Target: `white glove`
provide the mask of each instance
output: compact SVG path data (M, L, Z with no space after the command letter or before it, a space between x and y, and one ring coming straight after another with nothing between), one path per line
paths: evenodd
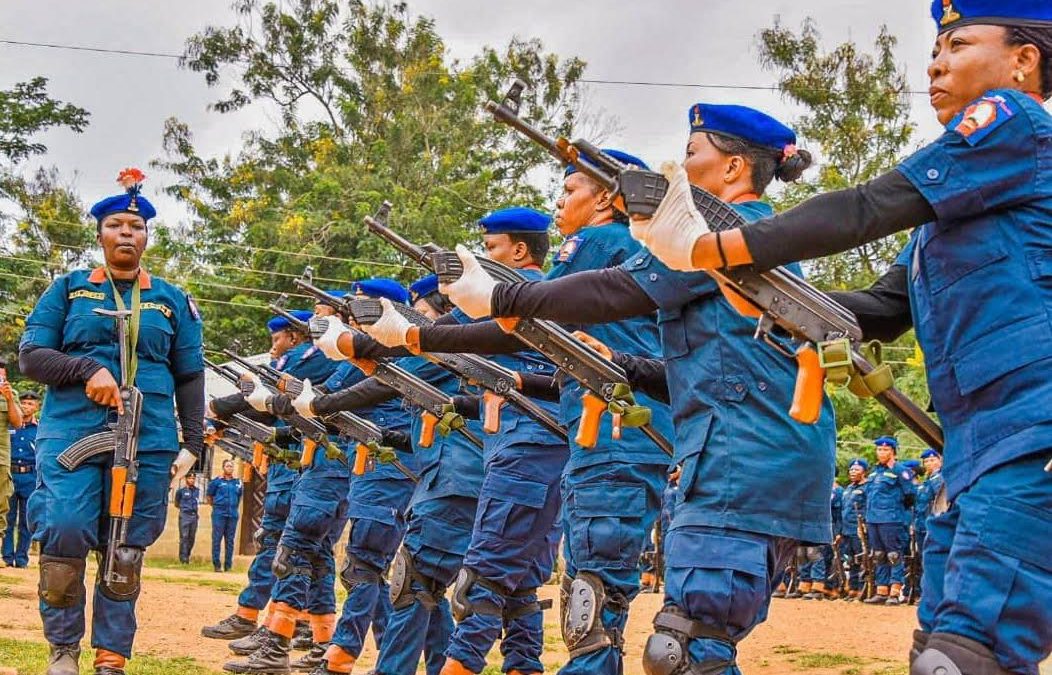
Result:
M386 297L380 300L383 310L382 317L372 325L362 325L361 329L366 333L386 347L400 347L406 345L406 334L412 324L394 308L391 302Z
M326 357L332 360L344 361L349 358L339 350L337 343L338 339L343 335L352 331L336 317L331 316L327 317L315 317L311 322L318 322L325 321L326 326L321 335L314 340L314 345L320 349Z
M311 404L316 397L314 393L309 379L303 379L303 389L299 395L291 401L293 406L300 415L305 418L313 418L317 415L313 412Z
M267 412L267 406L266 404L270 394L256 374L249 374L248 377L253 386L251 394L245 398L246 402L254 409L260 412Z
M439 285L439 290L470 317L476 319L489 316L491 311L491 297L497 282L485 272L472 254L462 245L458 244L455 250L463 265L463 273L461 277L452 283Z
M665 196L651 219L634 221L630 227L632 236L643 243L655 256L673 270L693 271L692 254L696 240L711 231L707 223L694 206L690 187L685 170L678 163L664 162L661 169L669 184Z
M191 452L185 449L180 449L179 453L171 466L170 471L173 483L177 484L182 478L186 476L190 469L195 463L197 459Z

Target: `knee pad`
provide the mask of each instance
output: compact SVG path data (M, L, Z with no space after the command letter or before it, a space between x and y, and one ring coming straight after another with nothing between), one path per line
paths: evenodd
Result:
M349 593L357 586L361 584L368 584L379 585L382 580L381 573L367 564L359 560L354 555L348 555L345 560L340 570L339 575L340 580L345 590Z
M885 563L888 555L885 551L881 550L876 550L871 552L872 560L875 565L881 565Z
M500 615L499 610L490 603L486 602L473 603L468 597L469 592L478 578L477 572L466 568L460 568L453 586L453 591L450 599L452 615L458 623L476 613L487 615Z
M85 560L80 558L70 558L40 554L38 594L41 600L51 607L58 608L68 608L78 605L84 600L85 590L83 581L85 572Z
M325 553L314 553L306 556L310 567L310 576L312 580L316 582L322 580L329 574L334 571L330 563L330 556L325 555Z
M892 566L897 565L901 561L902 557L901 553L898 551L892 551L887 553L887 563Z
M808 546L806 549L806 559L810 562L814 562L822 559L822 555L820 547Z
M415 602L419 602L430 611L436 607L445 590L445 586L431 579L416 571L411 554L403 545L396 555L392 566L390 580L390 598L393 608L397 610L405 608L411 605ZM415 592L411 587L414 580L425 589Z
M1008 675L1009 671L999 665L992 651L983 644L961 636L945 633L931 633L928 638L925 648L912 663L910 669L911 675Z
M690 619L682 609L673 605L667 605L658 612L654 619L655 633L649 637L644 648L643 661L644 672L648 675L719 675L736 664L733 660L712 660L701 662L692 662L689 652L690 639L705 638L718 640L728 643L733 650L735 642L725 632L696 620Z
M103 595L113 601L132 601L136 599L141 589L141 571L144 555L144 549L138 547L124 546L118 546L115 552L111 564L106 551L99 552L100 562L100 572L97 582Z
M276 548L275 556L271 566L271 569L277 579L283 579L294 574L298 574L306 576L310 576L313 572L312 568L298 565L293 562L292 557L301 552L279 543Z
M623 638L620 631L606 629L602 622L602 611L605 606L619 604L610 599L604 585L598 576L589 572L581 572L569 584L565 592L562 610L562 637L567 646L570 659L609 647L623 649Z
M913 640L909 655L909 662L911 666L916 659L926 648L930 633L924 631L919 629L913 630Z

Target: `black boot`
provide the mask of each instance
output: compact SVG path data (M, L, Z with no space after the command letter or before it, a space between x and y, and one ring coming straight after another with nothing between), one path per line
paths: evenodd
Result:
M288 656L290 648L289 639L267 630L261 647L243 660L229 661L223 665L223 669L229 672L253 675L287 675L291 673Z
M109 666L99 666L94 669L95 675L126 675L126 671L121 668L117 668Z
M268 632L265 627L261 626L247 636L230 642L228 646L233 653L240 656L246 656L258 650L262 645Z
M46 675L79 675L79 670L78 664L80 653L80 649L79 644L72 644L68 645L50 645L50 653Z
M312 645L306 654L290 663L290 669L297 671L310 671L318 666L323 664L324 659L324 655L330 643L312 643Z
M256 623L235 614L231 614L214 625L206 626L201 629L201 635L207 638L226 640L233 640L245 637L256 631Z
M309 621L300 620L296 620L295 631L291 644L293 650L311 650L313 643L313 635Z

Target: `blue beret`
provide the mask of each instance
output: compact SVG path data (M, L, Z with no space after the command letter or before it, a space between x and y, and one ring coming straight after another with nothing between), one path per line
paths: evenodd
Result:
M863 471L867 471L869 467L868 463L865 459L861 458L856 458L851 461L849 465L849 469L857 466L861 468Z
M797 138L794 131L776 119L755 109L738 105L720 105L697 103L690 108L688 113L691 133L700 132L712 133L736 138L783 153L795 149Z
M929 448L922 452L921 457L922 460L931 457L937 457L941 458L943 456L937 450Z
M377 277L354 282L351 286L351 293L359 294L374 298L385 298L395 303L404 304L408 303L408 292L402 284L390 278Z
M600 150L605 154L625 164L633 165L641 169L649 170L649 166L641 159L624 151L608 148L604 148ZM577 168L572 165L568 165L565 170L564 177L577 172ZM582 152L580 157L590 164L595 164L589 160L589 155Z
M1052 27L1052 4L1046 0L933 0L931 8L932 16L940 33L963 26L977 24L1018 26L1029 25L1047 27Z
M330 295L338 298L342 298L347 295L348 292L344 290L334 289L332 290L326 290L325 292Z
M275 316L267 322L267 327L271 333L278 332L290 328L291 324L284 316ZM314 314L308 310L291 310L288 312L301 321L307 322Z
M117 182L126 188L124 193L103 199L92 206L90 213L100 225L105 216L117 213L132 213L140 216L147 222L156 216L156 209L146 198L141 196L141 184L145 177L139 169L125 169L118 176Z
M892 436L881 436L874 441L874 446L889 446L897 451L899 445L897 439Z
M439 282L436 274L429 274L412 283L409 287L410 299L415 302L422 297L425 297L438 291L438 286Z
M547 232L552 219L550 215L527 207L510 207L493 211L479 219L478 223L483 230L485 234L498 234L516 232Z

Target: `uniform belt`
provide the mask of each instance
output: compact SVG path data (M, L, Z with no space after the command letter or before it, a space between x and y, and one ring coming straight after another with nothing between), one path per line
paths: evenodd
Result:
M11 474L17 474L30 473L35 471L35 465L11 465Z

